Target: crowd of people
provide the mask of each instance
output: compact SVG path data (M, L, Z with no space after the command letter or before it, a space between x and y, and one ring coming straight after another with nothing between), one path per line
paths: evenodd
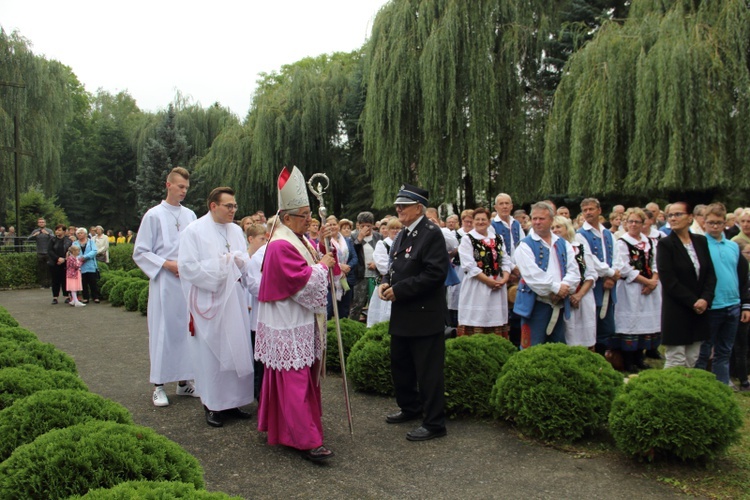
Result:
M682 200L661 208L654 202L642 208L617 205L605 220L597 198L582 199L578 215L547 200L532 204L529 211L515 210L510 194L498 193L491 208L477 207L441 218L424 189L404 183L394 201L395 214L377 220L371 211L362 211L353 221L331 215L324 220L314 218L301 171L284 169L278 179L278 212L267 220L262 210L236 221L238 207L231 187L216 187L207 198L208 213L200 218L181 204L190 186L190 172L178 166L167 175L165 200L143 215L132 258L149 278L148 326L153 405L169 405L165 384L176 383L175 395L201 398L208 426L222 427L227 418L249 419L253 416L242 407L258 399L258 430L267 433L269 443L295 448L311 461L325 461L334 455L324 444L320 390L328 318L336 316L373 324L388 320L391 337L391 370L398 410L384 418L390 425L421 419L421 425L405 434L413 442L446 436L443 365L447 335L500 334L522 349L551 341L583 346L605 357L618 369L632 373L649 367L644 357L665 358L665 366L710 367L719 381L738 390L749 390L747 359L750 300L748 261L750 257L750 209L740 208L729 214L721 203L692 207ZM107 235L101 227L71 229L59 224L51 232L42 218L30 238L36 241L39 266L49 273L55 304L61 291L73 306L99 300L96 279L98 259L106 262L109 243L133 240L133 234Z
M37 283L43 288L50 288L52 293L52 305L58 304L62 294L65 304L82 307L90 302L99 303L101 299L97 284L99 273L98 262L109 263L109 254L110 242L101 226L93 226L89 229L61 224L56 224L53 231L47 227L46 219L40 217L37 221L37 226L24 240L35 244ZM135 241L133 232L128 230L128 236L123 243L131 243ZM16 245L15 236L10 244ZM80 301L78 292L82 292Z

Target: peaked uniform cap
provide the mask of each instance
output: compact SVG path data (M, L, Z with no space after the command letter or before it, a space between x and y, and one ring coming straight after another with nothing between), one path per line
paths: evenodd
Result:
M395 200L393 204L414 204L419 203L427 207L429 203L429 195L428 191L409 184L402 184Z
M285 166L278 178L278 204L279 210L292 210L310 205L306 183L303 174L295 165L291 172Z

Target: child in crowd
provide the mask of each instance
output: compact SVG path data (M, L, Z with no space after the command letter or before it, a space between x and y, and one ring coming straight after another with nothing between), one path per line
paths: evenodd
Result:
M255 340L257 324L258 296L261 278L261 268L265 251L265 246L268 240L268 232L273 224L273 218L268 221L268 226L261 224L252 224L246 228L246 234L248 245L248 252L251 258L248 274L248 301L250 314L251 330L251 338L253 346L253 350L255 350ZM254 384L256 397L259 399L262 384L263 370L263 363L259 361L254 361Z
M79 307L83 307L86 305L78 300L77 293L82 290L82 281L80 267L81 269L82 261L79 257L80 253L80 247L74 245L69 248L68 255L66 261L66 281L67 289L70 293L71 298L70 303L71 306Z

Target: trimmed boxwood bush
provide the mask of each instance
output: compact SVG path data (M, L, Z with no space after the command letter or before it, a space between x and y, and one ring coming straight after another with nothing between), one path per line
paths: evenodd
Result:
M743 416L738 404L729 388L715 379L713 374L702 370L674 367L664 370L650 370L630 379L613 403L609 417L610 430L619 449L629 455L653 460L658 457L676 457L682 460L704 460L716 457L740 438L739 430L743 424Z
M134 269L137 267L132 257L134 246L133 244L120 244L122 245L110 246L109 251L110 257L110 261L109 265L110 269L117 270L119 269L127 271Z
M144 287L148 288L149 282L142 279L137 279L137 281L132 282L125 291L123 295L123 300L126 311L134 311L138 310L138 300L140 293Z
M19 325L18 321L12 316L6 308L0 306L0 326L5 325L11 327L18 327Z
M82 379L75 375L68 372L48 370L36 365L22 365L17 367L0 369L0 410L10 406L15 401L42 390L55 389L68 389L89 391Z
M0 323L0 339L4 339L11 340L19 342L24 342L38 339L35 333L27 329L20 327L5 326Z
M16 448L9 458L0 464L0 489L7 498L35 498L56 499L83 494L93 488L111 487L121 482L137 479L179 481L193 484L196 488L203 488L202 469L197 460L178 445L147 427L100 421L90 421L85 423L50 431L30 443Z
M492 390L503 367L510 357L518 352L511 342L497 335L478 334L446 340L445 369L446 410L451 414L464 413L480 416L491 416L493 411L490 401Z
M367 330L364 336L355 343L347 360L347 372L355 388L360 391L369 392L385 395L394 395L390 366L390 336L388 332L389 322L383 322L375 325Z
M573 441L598 430L606 424L612 401L623 384L622 378L603 357L584 348L552 343L531 347L512 356L504 366L492 392L491 401L496 411L496 415L512 421L520 428L545 440Z
M0 411L0 462L6 459L18 446L29 443L41 435L53 429L64 428L91 420L102 420L113 421L124 424L132 424L133 420L127 409L115 402L93 393L78 390L65 389L61 390L43 390L17 401L11 406Z
M99 290L101 295L105 300L109 300L109 294L112 288L117 284L126 279L130 279L126 272L122 271L111 271L101 276L103 277L100 280L101 286Z
M13 367L26 364L37 365L50 370L58 370L76 374L77 370L74 360L67 354L59 350L51 344L41 342L35 339L26 341L18 341L6 339L0 339L0 368Z
M120 277L127 277L129 276L126 271L118 270L102 272L101 271L101 275L98 281L99 288L101 289L107 282L113 278Z
M213 492L197 489L191 484L173 481L150 481L140 480L121 483L109 489L92 489L86 495L70 497L70 500L78 499L93 500L130 500L135 498L142 499L169 499L173 498L195 500L242 500L241 497L231 496L221 492Z
M32 252L17 253L0 253L0 289L25 287L37 284L36 271L36 253Z
M353 345L364 335L367 329L365 324L343 317L340 321L340 326L345 359L349 354ZM336 327L335 320L329 320L327 324L327 343L326 368L333 372L340 372L341 370Z
M149 286L145 286L140 292L138 298L138 311L143 315L147 315L148 304L149 290Z
M100 273L101 275L110 271L110 268L108 264L104 262L98 261L97 262L97 267Z
M127 273L130 277L137 278L144 280L149 280L149 278L141 269L137 267L128 271L127 272Z
M141 280L134 278L127 277L120 280L110 289L109 295L108 299L113 307L120 307L124 305L124 295L125 291L129 288L131 284Z

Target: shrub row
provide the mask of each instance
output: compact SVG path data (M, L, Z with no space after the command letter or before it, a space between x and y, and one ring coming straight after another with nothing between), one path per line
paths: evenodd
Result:
M103 273L100 279L100 292L103 298L109 301L112 306L119 307L124 306L127 311L139 311L145 315L147 311L148 299L148 277L140 269L136 268L128 271L122 270L114 270Z
M524 432L543 440L568 442L609 429L619 449L630 456L641 458L675 457L684 460L704 460L714 458L738 440L743 421L740 408L731 391L708 372L694 369L674 368L648 371L624 385L622 376L602 357L584 348L557 344L540 345L518 352L509 341L493 335L475 335L446 341L445 369L446 409L450 415L467 414L499 418L511 422ZM386 395L393 395L390 367L390 339L387 323L380 323L367 330L353 346L347 360L348 376L358 391ZM342 322L342 336L351 328ZM331 342L331 327L329 323L329 350Z
M24 253L0 253L0 289L17 288L31 286L37 283L36 274L36 253L30 252Z
M344 346L344 359L346 360L354 344L365 334L367 327L363 323L346 318L340 319L340 326L343 348ZM335 320L329 320L327 324L327 344L326 365L327 370L334 372L341 372L341 367L338 340Z
M119 404L89 392L82 380L75 375L76 365L69 356L50 345L40 342L32 332L22 328L2 315L3 321L0 325L0 489L2 498L46 498L53 499L86 496L83 498L175 498L220 499L235 498L222 493L209 493L204 490L203 470L196 459L175 443L146 427L135 425L129 412ZM67 371L48 369L53 367L62 368Z

